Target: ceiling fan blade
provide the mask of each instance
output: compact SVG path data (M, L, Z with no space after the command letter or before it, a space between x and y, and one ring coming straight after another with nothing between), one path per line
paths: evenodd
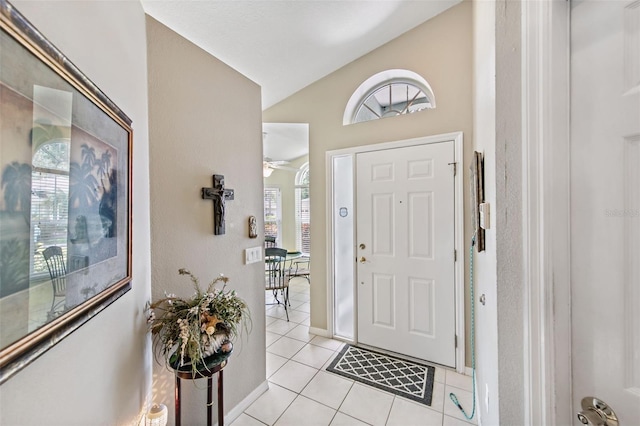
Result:
M263 160L263 162L270 164L277 165L281 165L288 164L291 162L284 160L273 160L267 157L266 156Z
M286 166L272 163L268 166L275 169L277 169L291 171L298 171L298 169L294 167Z

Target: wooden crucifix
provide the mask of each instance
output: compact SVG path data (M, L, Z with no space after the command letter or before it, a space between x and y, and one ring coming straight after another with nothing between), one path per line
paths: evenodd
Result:
M224 176L215 174L213 176L213 188L202 188L202 199L209 199L213 200L214 206L214 235L221 235L225 234L225 203L229 200L234 200L234 190L224 188Z

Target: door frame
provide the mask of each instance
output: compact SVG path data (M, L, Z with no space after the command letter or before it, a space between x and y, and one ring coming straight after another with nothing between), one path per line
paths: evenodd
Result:
M570 14L571 3L567 0L554 0L547 2L522 2L522 156L523 247L524 259L524 397L525 422L530 425L543 424L571 424L573 417L571 375L571 287L570 264Z
M465 252L464 237L464 212L463 133L458 131L450 133L382 143L347 148L337 150L327 151L325 156L326 188L334 188L332 164L334 157L351 157L353 168L353 183L352 194L354 207L355 203L356 180L355 175L355 156L360 153L452 141L454 146L454 160L457 165L457 172L454 177L454 247L457 252L457 259L454 265L455 316L457 341L455 365L458 372L464 374L470 374L465 365L465 346L466 342L465 323L465 290L464 279L465 263L468 259ZM333 213L335 209L332 190L326 192L326 226L329 231L327 249L327 276L329 282L327 288L327 329L332 338L335 334L334 313L334 296L335 292L334 263L335 247ZM354 281L354 339L357 343L357 289ZM353 246L356 246L354 225ZM355 276L356 263L354 257L353 267Z

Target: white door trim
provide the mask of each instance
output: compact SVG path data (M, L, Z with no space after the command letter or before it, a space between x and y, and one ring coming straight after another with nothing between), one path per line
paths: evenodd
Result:
M569 216L570 162L569 150L570 134L569 119L570 1L555 0L547 2L522 2L522 56L523 190L524 288L524 370L525 424L572 424L571 373L571 324Z
M463 179L463 132L457 132L391 142L347 148L338 150L327 151L325 157L326 188L333 188L332 171L333 158L339 156L354 156L359 153L449 141L453 141L455 153L454 157L457 164L457 172L454 178L455 198L455 223L454 227L455 239L454 243L458 256L455 265L455 306L457 343L456 354L456 369L459 373L468 374L465 364L465 345L466 341L465 326L465 296L464 272L466 256L464 240ZM334 207L331 191L326 192L326 225L328 230L327 259L327 276L329 282L327 288L327 328L333 337L334 331L333 305L334 285L334 240L333 215ZM354 334L357 342L357 324L354 320L355 327Z

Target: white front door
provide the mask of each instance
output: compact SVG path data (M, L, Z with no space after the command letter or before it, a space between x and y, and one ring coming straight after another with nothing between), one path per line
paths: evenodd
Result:
M455 367L454 216L454 142L440 142L357 154L356 166L357 186L357 272L358 342L448 366Z
M571 6L571 232L572 366L574 411L580 411L582 398L595 397L609 404L618 416L622 426L640 424L640 1L619 1L574 1ZM590 415L598 414L592 409ZM574 414L574 422L579 423Z

